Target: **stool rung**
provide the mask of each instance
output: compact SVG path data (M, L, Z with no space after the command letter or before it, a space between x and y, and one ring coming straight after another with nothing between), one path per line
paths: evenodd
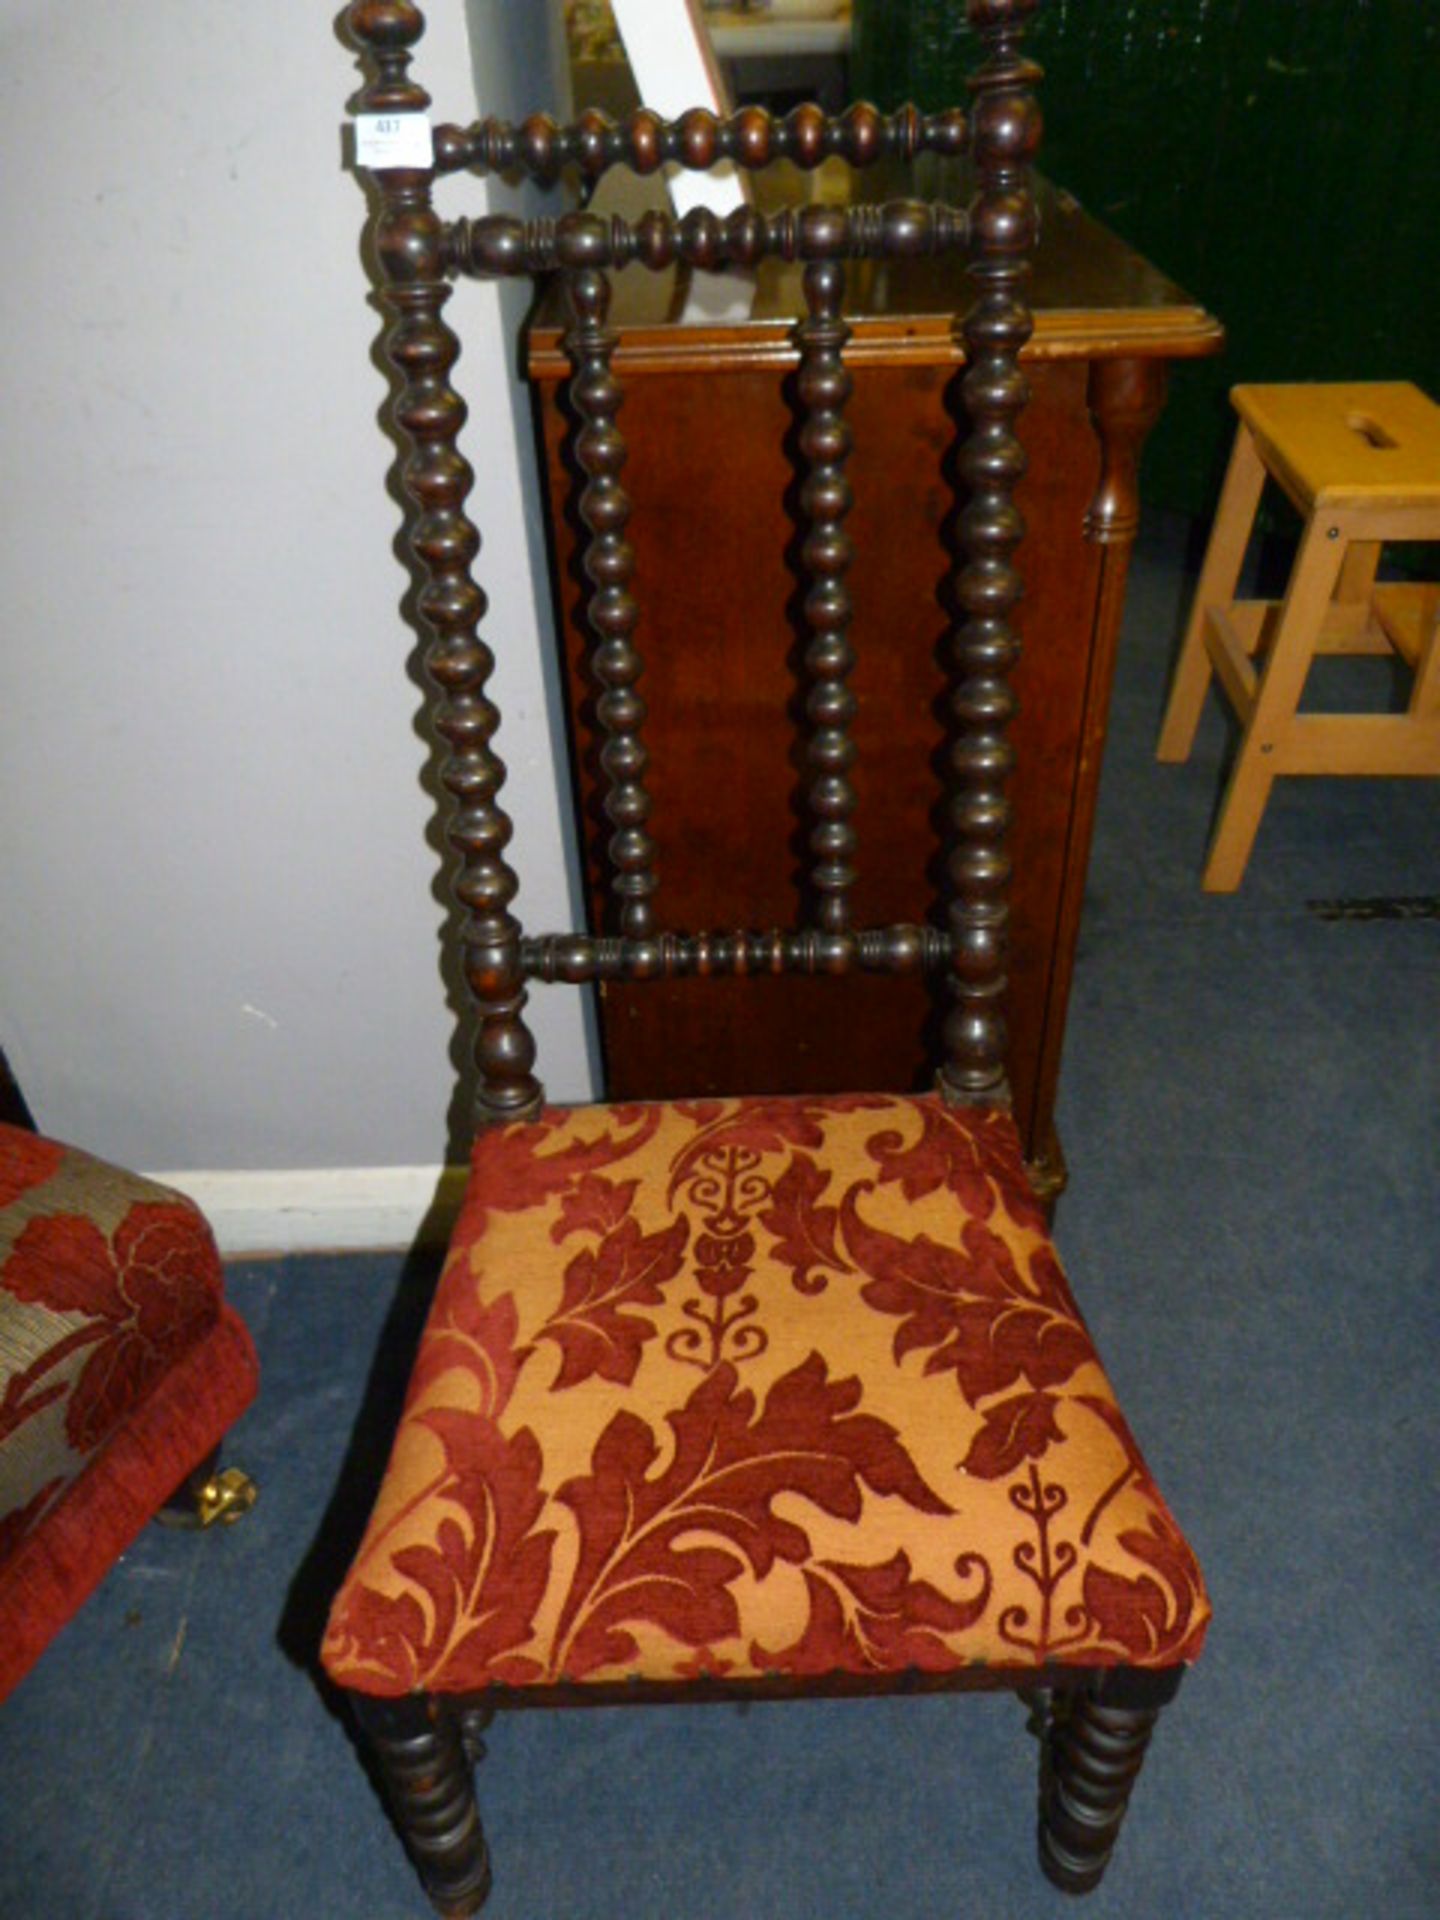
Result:
M1407 714L1298 714L1287 722L1283 739L1277 743L1272 770L1275 774L1346 776L1440 776L1440 716L1422 725Z
M1428 582L1391 585L1378 588L1374 596L1374 611L1386 638L1412 669L1418 667L1422 651L1434 634L1440 618L1440 584Z
M1312 651L1318 656L1389 655L1394 649L1383 625L1367 601L1336 602L1329 607ZM1235 601L1221 611L1227 613L1241 651L1252 659L1265 654L1273 638L1283 605L1279 600Z
M1257 675L1242 634L1231 617L1231 609L1213 605L1206 610L1205 645L1212 664L1242 725L1248 725L1257 697Z

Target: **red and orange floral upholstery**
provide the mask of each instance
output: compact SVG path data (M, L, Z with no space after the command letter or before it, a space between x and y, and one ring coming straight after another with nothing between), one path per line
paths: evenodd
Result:
M1140 1456L1073 1301L1024 1173L1013 1123L1001 1112L948 1110L935 1098L870 1096L706 1101L561 1110L481 1134L461 1219L424 1337L396 1445L367 1536L331 1616L324 1661L337 1682L374 1696L575 1682L952 1670L975 1663L1024 1670L1047 1664L1174 1666L1198 1654L1210 1611L1197 1565Z
M27 1131L0 1125L0 1698L7 1694L148 1521L214 1447L255 1394L258 1373L248 1333L223 1298L219 1258L206 1221L183 1196Z

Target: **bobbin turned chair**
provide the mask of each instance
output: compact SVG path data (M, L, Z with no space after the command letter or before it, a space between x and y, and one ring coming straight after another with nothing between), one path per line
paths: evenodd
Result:
M491 1881L472 1780L481 1730L498 1705L958 1687L1016 1689L1043 1721L1040 1847L1043 1867L1065 1889L1085 1891L1103 1874L1156 1717L1200 1648L1210 1611L1198 1568L1130 1434L1061 1274L1007 1108L1002 1007L1008 884L1006 785L1016 571L1026 276L1036 233L1027 175L1040 124L1019 39L1035 0L968 0L985 52L967 115L874 112L657 116L438 128L432 165L377 166L376 243L395 317L387 341L410 451L404 467L450 793L468 976L478 1004L479 1122L470 1182L370 1527L330 1617L324 1665L349 1694L424 1885L441 1913L474 1912ZM658 924L629 549L607 274L622 265L750 266L777 256L804 263L805 314L797 323L811 910L799 930L676 935ZM950 897L943 926L855 927L846 461L844 259L926 254L968 247L978 295L955 333L965 412L949 767ZM517 921L478 586L451 334L440 318L450 278L554 271L567 284L588 605L617 912L612 929L525 938ZM545 1108L524 1016L527 982L783 971L834 975L854 968L938 971L949 996L938 1091ZM618 221L582 211L531 224L501 214L443 225L431 208L432 177L468 169L552 180L568 165L593 178L609 167L872 159L969 152L977 186L968 210L915 202ZM423 116L429 100L407 72L423 21L408 0L354 0L348 20L370 63L362 113Z

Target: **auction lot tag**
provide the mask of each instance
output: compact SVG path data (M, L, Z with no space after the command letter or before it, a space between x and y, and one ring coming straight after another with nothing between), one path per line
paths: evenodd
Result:
M432 134L428 115L421 113L357 115L354 121L357 165L374 170L390 168L427 168L433 165L434 155Z

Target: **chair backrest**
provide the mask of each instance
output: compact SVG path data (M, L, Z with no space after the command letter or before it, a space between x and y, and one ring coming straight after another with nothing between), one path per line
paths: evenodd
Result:
M465 971L478 1008L479 1119L531 1117L543 1103L525 1011L527 981L647 980L677 975L936 971L949 991L939 1086L951 1101L988 1104L1006 1099L1004 996L1009 884L1010 673L1018 651L1009 616L1021 590L1013 555L1024 528L1013 499L1025 462L1014 428L1027 393L1018 358L1032 328L1024 293L1037 233L1028 172L1039 139L1038 70L1022 55L1021 36L1038 0L967 0L968 21L983 45L968 111L882 113L861 104L836 117L803 105L779 120L754 107L724 118L698 108L673 123L643 109L618 124L593 111L564 127L546 116L435 128L432 164L376 162L375 244L393 314L385 349L401 383L393 416L412 442L402 479L415 508L409 541L424 578L417 607L433 632L425 662L439 693L433 720L450 751L440 775L455 802L447 834L459 857ZM752 267L773 258L802 262L805 312L796 325L808 820L808 910L797 927L679 934L660 925L663 890L653 856L630 550L608 275L621 266ZM565 276L588 601L615 920L603 932L525 935L513 910L518 882L504 856L512 827L498 799L506 771L493 743L500 717L486 690L494 660L481 632L486 599L470 573L479 537L464 508L473 475L456 445L466 410L449 377L459 345L441 315L454 277L542 276ZM849 569L844 286L847 259L917 256L966 249L976 298L953 324L967 426L954 462L961 489L948 656L951 707L946 779L948 900L945 925L854 926L850 904L855 865ZM806 170L835 155L857 167L925 152L970 156L976 187L967 208L910 200L856 207L810 204L776 213L648 212L633 223L585 210L533 221L501 214L444 223L431 206L433 179L464 170L553 182L569 167L593 181L617 164L647 175L668 163L706 171L724 158L746 173L783 158ZM425 115L431 100L407 71L424 19L410 0L353 0L347 19L371 66L357 111L389 121Z

